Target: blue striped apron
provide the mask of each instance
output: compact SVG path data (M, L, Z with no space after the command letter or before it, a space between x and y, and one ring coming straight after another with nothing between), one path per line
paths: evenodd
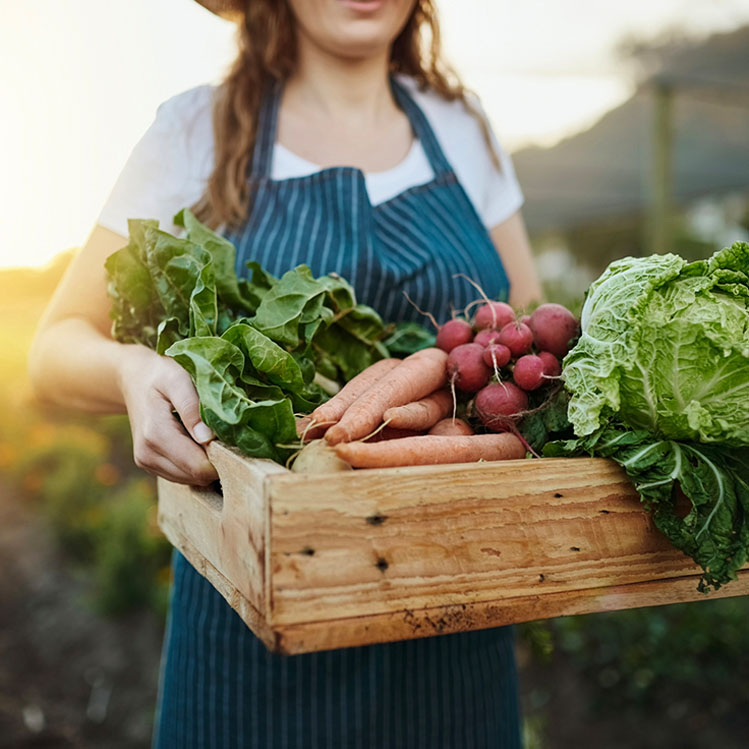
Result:
M174 577L164 646L154 740L154 749L437 749L503 749L521 746L512 629L503 628L288 657L270 654L213 587L176 551L173 562ZM490 297L507 298L508 281L487 231L448 162L424 114L406 90L393 79L393 96L406 115L430 162L435 178L374 207L369 203L363 172L349 167L329 168L305 177L275 181L269 178L281 90L269 94L262 107L250 178L257 187L253 209L244 226L225 235L237 246L237 273L246 273L245 260L254 259L276 276L302 262L310 266L315 276L335 271L352 282L360 301L377 309L386 320L424 319L406 300L404 292L440 320L448 319L452 307L460 309L476 297L475 289L454 274L463 273L480 282Z

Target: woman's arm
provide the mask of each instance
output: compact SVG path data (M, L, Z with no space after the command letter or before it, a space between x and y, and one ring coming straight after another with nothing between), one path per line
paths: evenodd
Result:
M129 413L133 438L135 463L143 469L177 482L205 485L216 479L216 474L199 443L209 442L212 436L200 418L198 398L189 375L174 361L140 345L121 344L112 339L104 260L127 242L123 236L97 225L85 245L73 260L44 313L33 341L29 358L29 372L32 384L39 397L52 403L97 413ZM171 415L175 409L187 430Z
M517 211L504 221L491 229L490 235L503 264L509 280L511 289L509 302L514 308L522 310L534 302L542 301L543 295L541 286L534 266L530 242L521 213Z

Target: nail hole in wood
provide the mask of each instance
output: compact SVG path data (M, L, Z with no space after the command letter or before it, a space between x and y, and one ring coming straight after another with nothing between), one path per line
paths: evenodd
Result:
M563 496L563 494L559 492L556 492L554 495L555 498L562 498Z
M545 576L542 572L540 575L539 573L539 580L540 582L544 582L545 578Z
M603 509L599 511L602 514L610 514L610 511Z
M375 566L382 572L384 572L388 569L389 565L387 561L382 557L380 557L377 561Z
M366 522L371 525L376 526L383 524L386 520L387 516L376 514L366 518Z
M302 551L301 553L308 556L312 556L315 554L315 550L310 547L305 547Z
M580 548L575 546L570 547L571 552L572 551L579 552L580 550Z

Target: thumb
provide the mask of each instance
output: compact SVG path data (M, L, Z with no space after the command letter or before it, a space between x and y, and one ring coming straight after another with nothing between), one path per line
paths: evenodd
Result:
M174 383L167 394L183 425L194 440L200 444L206 444L215 438L214 432L201 420L199 399L193 383L185 372L186 378Z

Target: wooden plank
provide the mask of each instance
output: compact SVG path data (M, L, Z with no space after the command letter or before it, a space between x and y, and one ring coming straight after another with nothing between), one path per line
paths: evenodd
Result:
M237 451L213 441L208 448L208 454L221 479L222 495L210 489L203 489L174 484L159 478L159 524L175 546L183 550L173 539L189 539L192 549L203 556L206 562L229 579L253 607L265 613L269 584L266 541L268 534L268 512L266 482L269 476L288 471L270 460L248 460Z
M208 561L205 557L191 542L189 538L181 535L171 525L167 525L169 539L174 546L178 548L188 561L202 576L206 578L254 633L260 638L269 650L278 652L280 647L276 635L268 625L265 615L257 610L235 585Z
M274 627L324 618L324 612L335 610L340 618L485 602L537 595L542 583L544 595L694 575L698 568L656 530L624 472L613 462L596 459L548 459L542 460L360 471L355 474L316 476L274 475L269 482L271 511L272 621Z
M463 605L448 605L423 609L409 609L377 615L281 626L277 628L274 650L287 655L455 633L463 631L483 629L561 616L593 613L693 601L701 601L749 594L749 571L741 571L737 580L708 595L697 592L698 575L598 589L557 592Z

